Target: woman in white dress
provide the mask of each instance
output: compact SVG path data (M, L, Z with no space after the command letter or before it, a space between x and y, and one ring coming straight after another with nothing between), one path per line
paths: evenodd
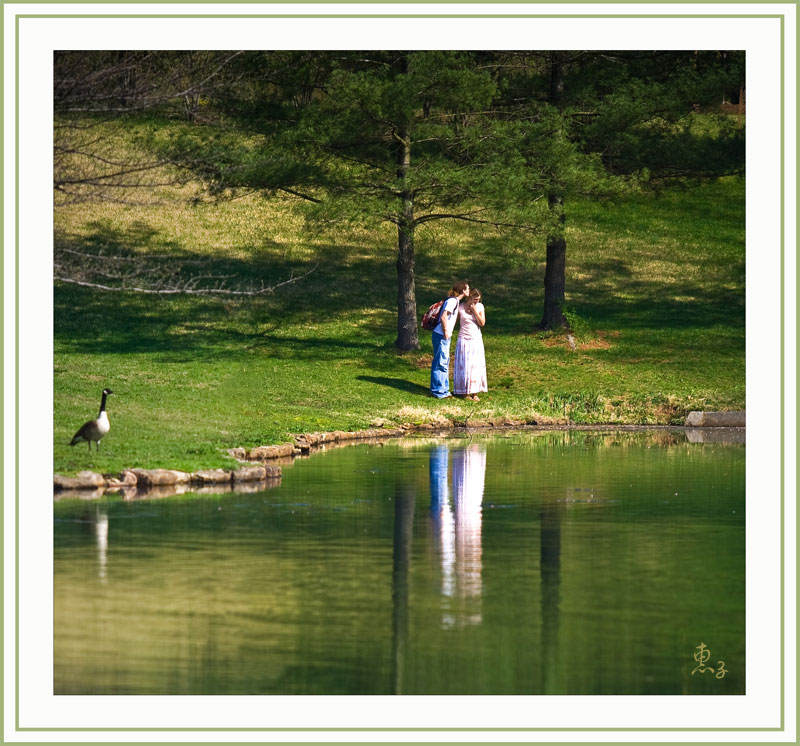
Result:
M467 299L459 308L459 331L455 354L454 375L454 384L455 394L479 402L478 392L488 392L485 358L481 329L485 324L485 312L480 291L472 289Z

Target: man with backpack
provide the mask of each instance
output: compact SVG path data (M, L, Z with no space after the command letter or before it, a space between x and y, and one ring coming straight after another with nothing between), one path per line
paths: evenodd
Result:
M437 325L432 329L433 357L431 368L431 394L435 397L440 399L452 396L449 389L449 375L450 343L457 317L460 300L468 295L470 291L469 284L463 280L454 284L448 298L442 302Z

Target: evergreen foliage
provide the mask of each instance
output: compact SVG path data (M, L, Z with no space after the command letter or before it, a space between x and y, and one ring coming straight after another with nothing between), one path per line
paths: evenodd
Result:
M368 227L390 222L397 230L397 347L404 351L419 347L415 278L415 239L418 226L437 220L471 221L495 229L534 231L546 237L544 314L539 325L544 330L566 325L566 204L572 198L607 198L681 179L707 179L744 172L744 129L739 118L711 113L727 95L744 87L744 52L648 52L267 51L233 53L162 52L79 55L61 52L56 65L56 110L73 110L82 99L92 111L120 112L146 108L185 122L181 127L142 129L140 140L160 156L155 164L169 163L201 178L211 194L221 198L255 190L267 197L282 191L304 200L309 226L348 223ZM436 278L443 291L458 277Z

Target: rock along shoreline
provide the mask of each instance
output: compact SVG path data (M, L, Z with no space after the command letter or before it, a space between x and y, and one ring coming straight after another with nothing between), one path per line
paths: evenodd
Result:
M563 424L547 424L502 417L486 420L410 424L389 428L374 428L356 431L317 432L294 435L293 443L229 449L228 454L245 465L231 470L220 469L204 470L190 473L176 470L130 468L117 475L105 475L89 471L79 472L74 478L54 474L54 492L57 497L99 497L106 493L121 493L126 499L167 496L190 491L207 494L234 491L254 492L280 485L282 474L280 462L291 463L295 457L309 454L316 449L354 444L366 441L379 441L418 433L442 434L456 430L518 429L531 430L596 430L600 429L631 430L677 428L673 425L621 425L612 423L587 425ZM745 412L689 412L684 427L695 430L710 428L745 428Z

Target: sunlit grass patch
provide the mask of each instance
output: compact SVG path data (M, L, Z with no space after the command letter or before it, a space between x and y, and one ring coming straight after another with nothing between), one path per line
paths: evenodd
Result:
M564 334L535 332L541 313L545 249L543 236L463 223L429 223L416 237L417 316L461 278L482 290L487 311L484 335L490 391L478 403L456 400L438 401L429 396L431 336L420 330L420 350L397 352L396 232L388 225L311 226L297 200L251 194L217 202L187 199L198 184L161 189L162 204L136 205L80 204L58 207L54 216L56 246L87 252L162 256L185 263L186 271L212 271L240 284L278 282L316 267L310 275L269 295L243 299L144 296L133 293L108 293L55 284L54 461L56 472L162 466L191 469L230 465L227 448L289 441L292 433L372 427L372 422L434 424L501 417L544 424L583 423L680 424L690 409L740 409L745 407L744 286L744 180L728 178L712 184L621 198L614 202L577 201L567 204L567 310L575 349ZM95 412L103 385L115 389L108 408L112 430L92 457L66 445L76 428Z
M393 419L400 423L421 424L431 424L445 426L448 424L447 412L440 410L432 410L426 407L418 406L404 406L393 412Z

